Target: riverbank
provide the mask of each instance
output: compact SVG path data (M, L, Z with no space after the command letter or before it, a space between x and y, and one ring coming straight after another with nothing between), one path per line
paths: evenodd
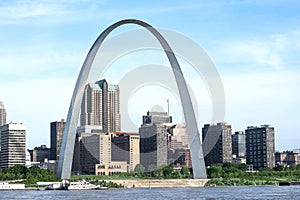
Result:
M121 180L112 180L108 181L116 185L123 186L117 188L197 188L204 187L209 180L210 179L145 179L127 180L123 180L119 179ZM40 187L37 183L37 187L27 187L26 190L45 190L45 187ZM25 189L25 188L26 187L22 188ZM49 184L51 183L50 181Z
M122 189L100 190L93 190L85 191L79 190L67 191L55 190L57 191L41 190L3 191L1 191L1 199L26 199L37 200L49 198L55 200L64 200L79 199L90 200L103 199L107 200L124 199L156 199L160 200L171 199L237 199L245 198L243 199L272 200L277 199L275 200L297 199L300 195L299 186L289 186L285 187L273 186L246 186L240 187L211 187L189 188L140 188Z
M209 180L210 179L139 179L135 180L111 180L109 181L118 184L124 185L125 188L187 188L204 187Z

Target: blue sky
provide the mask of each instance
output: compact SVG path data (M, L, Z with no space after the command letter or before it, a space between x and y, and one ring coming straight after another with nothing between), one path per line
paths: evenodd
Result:
M174 30L190 38L203 47L214 62L223 80L226 97L226 121L232 125L233 131L243 130L249 125L271 124L276 129L276 149L281 150L299 148L300 133L296 126L299 122L300 78L300 1L278 1L274 0L258 1L199 1L195 0L185 1L106 1L76 0L72 1L62 0L28 0L10 1L2 0L0 4L0 99L6 107L9 121L26 123L28 128L27 141L28 148L43 144L49 145L50 122L66 117L67 111L77 76L86 55L89 49L99 34L112 23L125 18L135 18L143 20L158 28ZM209 117L201 117L200 126L209 122ZM142 91L132 99L139 102L143 95ZM211 108L200 110L201 114L206 116L205 111ZM142 113L146 113L146 108L140 107ZM117 33L128 29L121 27ZM178 105L171 102L171 108ZM178 116L175 107L173 115ZM141 116L134 116L136 121ZM105 77L110 83L110 77Z

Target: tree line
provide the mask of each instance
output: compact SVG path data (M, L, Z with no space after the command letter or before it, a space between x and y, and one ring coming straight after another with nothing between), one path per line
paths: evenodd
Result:
M183 166L180 170L176 170L173 165L163 166L162 166L158 168L154 165L150 165L148 166L148 170L146 171L144 166L141 164L139 164L135 166L134 173L135 177L146 178L191 178L192 176L192 170L187 167Z
M224 164L214 164L207 168L207 174L209 179L212 179L208 183L208 185L275 185L279 182L286 181L300 181L300 165L292 165L288 166L278 165L272 169L268 168L263 168L257 171L251 172L246 172L247 167L246 164L222 163Z
M43 181L47 182L58 181L58 180L55 173L50 171L50 170L45 169L41 169L41 168L37 166L33 166L29 168L26 167L21 165L17 165L7 168L0 168L0 180L2 181L15 180L22 180L19 182L25 183L27 186L32 185L39 181Z

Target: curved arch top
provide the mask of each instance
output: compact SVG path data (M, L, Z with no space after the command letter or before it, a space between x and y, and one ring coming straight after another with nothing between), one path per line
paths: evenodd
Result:
M207 178L203 153L200 137L194 112L191 100L184 77L177 59L169 44L165 39L156 29L146 22L134 19L124 19L113 24L103 31L96 40L89 51L87 56L83 64L75 86L73 94L68 113L67 120L62 142L57 173L58 178L65 179L70 179L72 164L77 124L79 119L80 107L83 95L85 85L87 84L87 79L96 55L101 45L110 32L121 25L128 24L135 24L143 27L153 34L160 43L170 63L178 88L182 106L187 130L191 155L194 178Z

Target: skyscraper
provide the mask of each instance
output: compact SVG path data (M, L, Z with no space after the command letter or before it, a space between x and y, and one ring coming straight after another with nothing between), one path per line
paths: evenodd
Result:
M81 164L80 162L82 172L88 174L94 174L95 172L95 165L100 163L100 161L104 159L104 160L108 159L107 162L111 161L110 157L111 153L111 144L110 135L107 135L99 133L86 133L81 135L81 150L80 154L81 160Z
M49 147L48 149L46 145L42 145L39 147L34 147L36 148L29 150L31 149L27 149L27 150L30 154L30 161L33 162L38 162L42 163L46 160L44 159L50 159L51 150Z
M112 166L119 165L120 161L125 168L124 172L130 172L134 171L134 167L139 163L139 137L138 133L118 132L113 133L83 133L76 139L80 139L79 149L75 151L79 157L74 163L76 166L73 165L73 169L78 172L89 174L100 174L98 171L105 168L95 168L96 165L111 166L110 171L112 172L114 171Z
M4 106L1 100L0 102L0 126L2 126L6 124L6 111Z
M53 122L50 123L50 144L51 151L50 156L51 160L59 160L59 156L62 142L63 135L66 124L66 123L63 118L61 121L57 121Z
M147 112L147 116L143 116L143 123L139 129L140 139L140 161L143 166L148 170L149 166L152 166L157 168L163 165L167 165L167 128L163 123L172 123L172 117L166 112Z
M220 122L222 123L218 123L215 125L205 124L203 128L202 129L202 140L203 144L205 160L206 165L208 166L212 164L217 163L232 162L232 147L231 134L232 128L231 130L231 125L228 125L224 122ZM218 139L216 143L214 137L218 137ZM204 150L208 150L206 149L211 149L211 151L207 152Z
M259 127L253 126L247 127L246 131L246 160L247 164L249 164L253 165L253 169L257 170L261 168L265 168L266 167L271 168L275 167L275 152L274 131L274 127L270 127L269 125L263 125Z
M299 152L297 151L285 151L281 152L276 152L275 155L275 160L276 164L279 164L287 166L294 165L300 164L299 163Z
M112 132L121 131L121 124L120 105L120 96L119 87L118 85L114 85L108 84L108 97L107 101L108 106L107 110L108 114L107 127L108 127L107 132Z
M118 85L112 85L107 83L105 79L95 82L86 85L81 106L80 124L81 126L88 125L93 125L102 126L103 132L113 132L121 130L120 107L120 100L119 89Z
M246 142L245 133L242 131L238 131L233 134L232 137L232 154L236 155L238 157L243 157L243 159L246 155Z
M95 169L95 164L99 163L100 155L100 150L99 150L101 142L100 140L100 136L105 134L103 134L102 126L89 125L85 125L77 128L77 133L74 150L72 167L72 171L74 171L78 173L94 173Z
M126 161L128 165L128 172L133 172L136 165L140 163L140 145L139 147L140 138L138 133L122 132L115 132L113 135L112 139L111 160L114 161Z
M9 123L0 127L1 144L0 147L0 167L3 168L7 168L16 165L25 165L26 153L26 127L24 124L20 123Z
M185 124L177 124L171 126L167 128L168 136L167 142L168 148L168 165L172 164L176 166L181 166L192 167L191 164L190 160L191 160L190 156L190 152L188 142L188 137Z

